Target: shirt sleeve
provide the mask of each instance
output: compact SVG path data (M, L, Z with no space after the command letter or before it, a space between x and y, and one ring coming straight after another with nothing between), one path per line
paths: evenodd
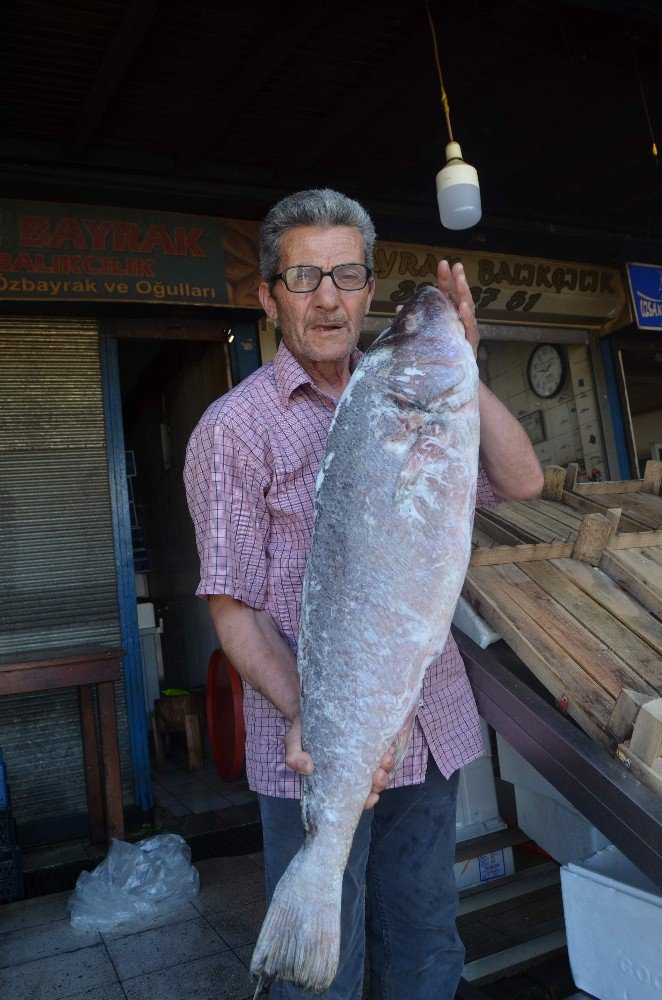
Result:
M491 508L498 507L503 500L495 495L493 488L481 462L479 460L476 499L475 503L476 507L486 507Z
M195 430L188 445L184 476L188 503L195 530L201 573L197 595L227 594L257 609L265 608L268 560L267 551L270 529L266 498L270 482L268 471L241 442L232 431L221 423L212 426L201 424Z

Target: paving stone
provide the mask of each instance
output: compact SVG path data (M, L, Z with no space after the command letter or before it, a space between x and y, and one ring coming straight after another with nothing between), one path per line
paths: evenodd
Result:
M127 978L167 968L202 957L227 950L227 945L204 918L200 918L175 925L171 925L145 931L107 942L108 951L121 981Z
M253 867L253 871L230 880L213 880L203 885L199 894L192 902L193 906L206 917L221 911L231 910L244 907L257 900L264 899L264 875L260 869Z
M138 977L123 980L123 986L127 1000L197 1000L252 1000L255 987L246 968L232 952L228 950L220 954L199 959L165 970Z
M68 918L69 914L66 908L67 901L71 895L70 891L58 893L4 905L0 909L0 931L6 932Z
M232 909L210 913L207 918L211 924L231 948L254 943L257 939L266 911L266 905L264 899L259 899L254 902Z
M247 856L223 857L206 859L195 863L200 875L201 889L208 885L214 885L218 884L229 885L241 878L254 875L256 868L255 864Z
M68 919L54 921L36 926L0 933L0 969L67 952L71 952L101 943L101 936L94 931L75 930Z
M10 997L14 1000L60 1000L94 990L99 991L98 1000L105 995L101 988L107 986L110 993L110 987L118 984L118 978L103 943L70 953L64 958L59 954L0 970L0 997Z
M201 913L188 903L161 916L152 918L123 923L109 931L102 932L101 936L104 941L110 941L162 927L175 925L190 920L199 919Z

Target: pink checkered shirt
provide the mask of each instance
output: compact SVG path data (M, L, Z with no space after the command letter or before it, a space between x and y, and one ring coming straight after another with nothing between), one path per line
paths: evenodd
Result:
M203 415L189 442L184 475L190 512L194 523L201 567L198 595L228 594L254 608L266 610L295 654L304 571L311 544L315 482L337 401L321 392L282 343L273 362L268 363L210 406ZM484 754L478 715L466 672L455 641L450 636L441 655L427 670L417 719L407 755L391 781L391 787L420 783L425 779L429 748L442 773L448 777L459 767ZM300 796L300 777L285 765L283 739L289 724L283 715L267 700L245 683L246 765L250 788L268 795L292 798ZM498 503L483 469L479 470L477 506L491 506ZM352 370L362 356L357 350L351 358Z

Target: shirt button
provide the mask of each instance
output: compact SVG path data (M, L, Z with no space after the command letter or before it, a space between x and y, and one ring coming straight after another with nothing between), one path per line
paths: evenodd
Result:
M424 700L420 699L418 703L418 707L420 708L424 707L425 703Z

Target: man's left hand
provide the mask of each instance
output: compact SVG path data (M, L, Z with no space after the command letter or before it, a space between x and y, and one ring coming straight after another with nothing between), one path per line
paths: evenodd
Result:
M480 337L475 312L475 308L462 262L456 262L451 269L447 260L442 260L438 266L438 286L441 291L447 294L458 310L459 314L465 330L465 335L476 358Z
M297 716L293 721L285 737L286 762L287 766L303 775L311 775L314 771L314 764L311 756L301 748L301 717ZM377 769L372 775L372 788L364 805L364 809L372 809L378 801L380 795L388 786L395 762L393 753L389 750L383 756Z

